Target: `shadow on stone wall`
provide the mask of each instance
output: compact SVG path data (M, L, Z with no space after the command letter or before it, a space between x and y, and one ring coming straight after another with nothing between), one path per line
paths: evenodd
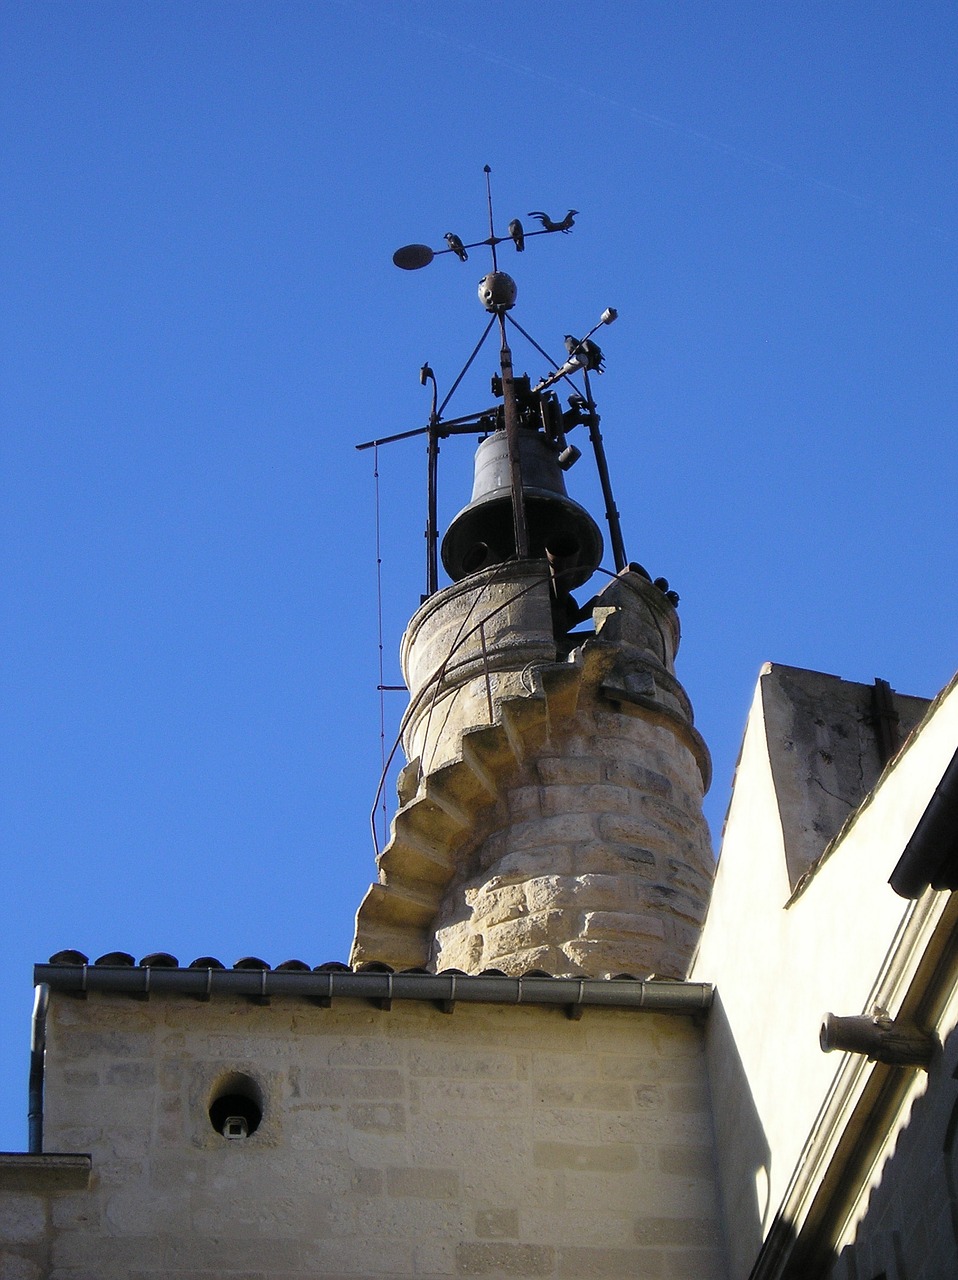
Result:
M843 1250L837 1265L825 1273L833 1280L867 1280L884 1275L890 1280L937 1280L958 1275L958 1028L951 1032L930 1065L926 1088L913 1104L910 1113L880 1171L880 1179L867 1197L867 1206L857 1229L854 1245Z
M858 1159L846 1166L836 1185L846 1187L846 1195L811 1208L816 1226L797 1237L792 1227L780 1219L770 1224L762 1258L752 1274L790 1280L947 1280L958 1275L958 1029L952 1031L930 1065L925 1088L914 1101L905 1123L891 1141L886 1158L874 1170L871 1162L872 1142L858 1145ZM730 1234L735 1234L740 1223L744 1238L729 1242L732 1259L742 1258L742 1243L752 1248L754 1220L743 1214L738 1223L732 1216ZM831 1244L860 1194L854 1240L838 1253ZM886 1140L881 1128L889 1122L885 1114L874 1115L874 1141L880 1145ZM716 1099L716 1123L725 1125L732 1111ZM746 1280L751 1270L732 1263L731 1280ZM754 1142L745 1129L741 1139L755 1159ZM915 1068L898 1068L900 1085L908 1083L904 1073ZM737 1141L734 1132L729 1130L719 1142ZM723 1044L724 1053L734 1053L734 1046ZM729 1032L718 1025L717 1037ZM728 1212L742 1209L738 1201ZM869 1178L878 1177L869 1190Z
M762 1246L765 1225L772 1208L769 1203L771 1153L720 995L716 992L708 1023L707 1053L724 1221L726 1225L730 1280L745 1280Z

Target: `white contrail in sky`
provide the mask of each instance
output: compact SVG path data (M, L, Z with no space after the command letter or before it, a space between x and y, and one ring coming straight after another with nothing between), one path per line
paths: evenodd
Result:
M476 46L434 28L421 26L399 17L379 6L370 6L362 0L329 0L343 8L364 9L374 19L398 29L409 31L452 49L529 79L540 81L626 114L642 122L758 169L796 183L811 187L859 205L891 221L909 226L941 241L952 242L953 236L943 229L907 213L891 209L875 198L815 177L785 164L760 156L696 128L633 106L623 100L563 77L555 76L482 47Z

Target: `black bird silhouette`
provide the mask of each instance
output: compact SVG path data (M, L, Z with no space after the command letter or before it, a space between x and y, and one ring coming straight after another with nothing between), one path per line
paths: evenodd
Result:
M545 213L541 211L530 211L528 216L538 218L542 224L543 229L550 232L559 231L566 233L573 227L578 210L570 209L561 222L555 222Z
M450 250L456 254L460 261L465 262L468 258L468 254L460 237L454 233L448 231L444 237L448 245Z
M521 222L517 219L512 219L508 226L508 231L515 244L517 251L521 253L524 249L524 231Z
M579 364L586 369L600 373L604 372L604 355L596 343L589 339L578 340L572 335L566 334L564 340L566 349L570 356L578 360Z

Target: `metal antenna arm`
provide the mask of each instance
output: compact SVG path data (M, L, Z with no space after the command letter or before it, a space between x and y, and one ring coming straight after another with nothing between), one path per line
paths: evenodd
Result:
M511 315L507 315L507 319L522 335L548 362L556 372L552 375L541 380L533 390L539 391L562 379L566 380L576 393L580 394L579 389L571 379L568 373L562 371L555 360L540 345Z
M357 444L355 447L357 451L361 451L376 447L383 444L390 443L428 433L430 427L426 426L391 435L390 436L378 438Z
M486 410L444 422L437 415L436 424L436 434L441 439L460 434L471 434L477 429L482 430L480 424L483 418L489 418L497 412L494 406ZM355 446L356 450L361 451L380 445L427 434L430 429L430 423L426 426L360 443Z

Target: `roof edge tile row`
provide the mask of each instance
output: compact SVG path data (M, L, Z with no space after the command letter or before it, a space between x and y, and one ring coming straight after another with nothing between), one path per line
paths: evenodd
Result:
M155 995L192 997L201 1000L227 996L245 997L257 1003L267 1003L273 997L301 999L327 1007L336 999L370 1000L387 1009L393 1000L432 1001L450 1012L456 1002L562 1006L571 1012L586 1007L624 1008L691 1015L709 1010L713 995L712 984L653 978L639 979L628 976L605 978L572 978L533 974L516 977L490 972L473 975L448 971L436 974L417 971L391 971L385 966L356 972L336 966L311 971L298 969L180 968L146 966L67 964L61 962L35 965L34 982L47 985L53 991L82 998L92 993L119 995L142 999Z

